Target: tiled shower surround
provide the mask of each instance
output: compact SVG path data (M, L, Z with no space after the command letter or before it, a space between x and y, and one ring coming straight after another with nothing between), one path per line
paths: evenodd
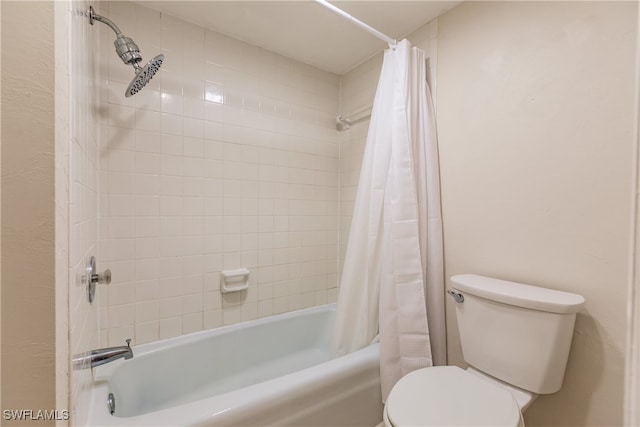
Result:
M109 101L100 108L101 131L98 155L98 270L111 269L114 281L108 286L99 285L101 345L120 345L128 337L138 344L329 302L336 300L340 208L339 165L340 135L335 129L334 118L339 109L340 77L130 2L104 2L97 6L140 46L145 61L162 52L166 57L161 72L136 97L124 98L124 92L134 72L113 54L113 35L105 25L100 27L102 99ZM248 292L220 294L220 271L244 267L251 271Z

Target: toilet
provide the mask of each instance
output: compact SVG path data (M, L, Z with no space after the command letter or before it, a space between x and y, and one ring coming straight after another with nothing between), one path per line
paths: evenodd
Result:
M513 427L524 426L522 413L538 395L555 393L561 388L568 358L577 313L584 305L585 299L580 295L470 274L451 276L452 289L447 292L456 300L456 314L464 359L469 366L466 370L453 366L430 367L416 370L402 377L392 389L385 403L383 418L385 427L430 426L498 426Z

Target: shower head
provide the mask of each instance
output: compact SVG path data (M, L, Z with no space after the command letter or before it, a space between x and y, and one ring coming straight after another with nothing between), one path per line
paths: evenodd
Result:
M158 55L148 62L145 66L141 67L138 63L142 61L142 57L136 43L130 38L124 35L116 25L107 18L95 13L93 7L89 6L89 19L92 26L95 21L104 23L112 29L116 34L116 39L114 42L116 52L123 62L134 67L135 75L128 87L125 93L125 97L130 97L140 91L152 78L160 68L164 60L164 54Z
M160 54L149 61L145 66L141 67L136 62L132 63L135 69L136 75L129 85L125 93L126 98L134 95L142 89L152 78L160 68L164 59L164 55Z

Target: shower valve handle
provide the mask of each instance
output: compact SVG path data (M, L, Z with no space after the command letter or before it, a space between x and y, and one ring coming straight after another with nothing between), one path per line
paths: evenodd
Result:
M110 284L111 282L111 272L109 268L102 273L92 274L91 277L91 283Z
M100 283L110 285L112 277L111 271L108 269L102 273L98 273L96 267L96 261L94 256L90 256L87 261L86 270L86 275L82 275L82 282L87 285L87 298L90 304L92 303L95 297L96 288L96 284Z

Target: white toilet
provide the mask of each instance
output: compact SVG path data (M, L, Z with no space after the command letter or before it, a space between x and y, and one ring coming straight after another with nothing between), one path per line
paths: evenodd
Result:
M521 414L538 395L558 392L562 385L573 333L576 314L584 305L584 298L580 295L474 275L466 274L450 277L454 288L448 292L456 301L456 313L464 359L469 365L467 371L454 366L424 368L409 373L398 381L387 398L384 410L384 423L386 427L427 426L525 426Z

